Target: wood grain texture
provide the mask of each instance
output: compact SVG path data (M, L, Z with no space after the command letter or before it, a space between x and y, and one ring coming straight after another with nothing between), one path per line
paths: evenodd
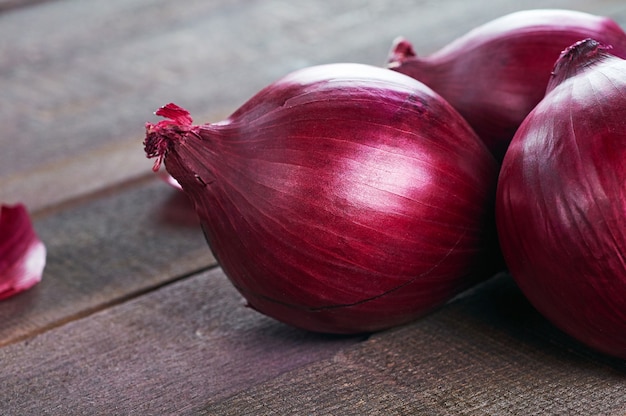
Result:
M215 261L205 241L195 215L186 197L160 180L154 180L133 187L125 192L118 192L53 213L35 221L34 226L47 248L47 262L42 282L29 291L0 303L0 345L24 338L146 291L204 268L215 265Z
M552 327L531 308L508 277L499 276L416 323L365 338L315 335L282 325L247 308L216 264L182 196L153 177L142 150L143 122L155 120L152 111L171 100L190 109L197 122L221 120L261 88L290 71L314 64L345 61L383 65L392 40L400 34L411 40L420 55L427 55L477 25L514 10L539 7L569 8L610 16L626 27L626 4L621 0L558 0L492 1L364 0L291 2L286 0L227 0L174 2L166 0L115 0L92 2L73 0L0 0L0 203L24 201L35 214L35 227L49 249L44 280L30 291L0 303L0 413L8 415L139 414L276 415L291 414L342 415L460 415L626 415L626 363L606 358L586 349Z
M0 401L3 416L36 414L65 415L85 414L96 415L130 414L151 415L180 414L191 411L209 400L218 400L254 385L271 379L287 371L330 357L341 349L361 341L362 337L349 337L318 335L298 330L279 323L245 307L241 298L218 268L168 286L139 298L65 325L29 340L0 349L0 385Z
M626 408L626 366L585 349L554 329L531 309L507 276L495 278L436 312L412 324L373 335L369 339L318 335L288 327L244 307L243 301L218 268L184 280L25 341L0 349L3 415L32 414L45 407L49 414L131 414L284 415L288 414L343 415L521 415L620 415Z
M366 342L344 349L328 359L295 370L224 400L211 400L202 413L209 415L282 415L287 414L348 415L623 415L626 411L626 363L607 358L588 350L555 329L534 311L508 276L502 275L487 282L441 310L410 325L374 335Z
M392 40L400 34L410 38L419 54L428 54L475 26L503 14L523 8L542 7L560 7L623 16L625 7L622 1L528 0L523 3L451 0L436 2L423 0L341 1L313 1L298 5L284 0L259 1L186 1L184 5L166 0L113 0L105 2L85 2L74 0L56 0L0 13L0 89L4 98L0 102L0 149L0 198L6 202L22 201L37 209L149 173L149 165L142 157L143 122L154 121L152 112L165 103L173 101L189 109L198 122L218 121L227 116L258 90L290 71L314 64L351 61L383 66ZM95 175L92 166L100 166L103 175ZM81 175L82 169L92 180L86 180Z

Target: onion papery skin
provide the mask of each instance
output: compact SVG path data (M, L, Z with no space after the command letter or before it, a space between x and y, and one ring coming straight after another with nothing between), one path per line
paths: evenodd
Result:
M626 360L626 61L610 55L598 42L587 40L574 45L559 58L546 96L524 121L513 139L503 162L499 179L496 203L497 225L503 254L512 276L531 303L553 324L591 348Z
M609 18L571 10L549 9L538 9L511 13L477 27L431 55L418 58L410 41L400 38L394 42L388 60L388 67L417 79L429 86L455 107L487 145L497 159L501 161L513 135L525 117L544 96L553 65L563 50L575 42L588 38L593 38L612 47L615 55L626 58L626 34L616 22Z
M0 300L6 299L29 289L41 281L46 261L46 247L36 234L26 207L22 203L12 205L0 205Z
M147 125L146 145L147 156L164 158L166 169L178 182L194 203L208 242L221 267L252 308L281 321L310 331L349 334L375 331L405 323L433 310L467 287L491 275L484 262L497 244L493 209L498 163L460 115L434 92L414 79L383 68L358 64L329 64L302 69L286 76L256 94L225 121L193 126L185 111L171 103L156 112L170 119Z

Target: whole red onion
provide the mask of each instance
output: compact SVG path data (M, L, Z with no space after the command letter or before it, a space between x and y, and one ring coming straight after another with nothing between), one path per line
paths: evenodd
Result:
M410 42L400 38L395 41L389 56L389 68L416 78L432 88L456 108L469 123L497 158L501 160L518 126L539 101L543 98L554 62L565 48L578 41L589 37L613 46L613 54L626 58L626 33L611 19L571 10L559 10L541 9L516 12L491 21L474 29L435 53L423 58L417 57Z
M521 125L512 142L503 162L497 193L497 224L503 253L512 275L533 305L558 327L589 346L617 357L626 358L626 61L612 55L596 41L587 39L566 50L557 62L546 96Z
M489 275L481 266L490 249L489 224L495 229L492 209L498 166L489 151L455 110L427 87L410 77L382 68L357 64L330 64L303 69L290 74L260 91L224 122L194 126L186 110L169 103L155 113L168 118L156 124L147 123L145 146L148 157L157 157L155 170L163 157L167 169L193 201L214 254L230 280L256 310L290 324L313 331L347 333L373 331L404 323L437 307L468 286Z

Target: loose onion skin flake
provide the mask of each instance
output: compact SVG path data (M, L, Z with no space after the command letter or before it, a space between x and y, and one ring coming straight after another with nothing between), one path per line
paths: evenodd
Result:
M0 300L11 297L32 287L41 280L46 260L46 248L42 241L37 237L26 208L22 203L14 205L0 205Z
M511 274L532 304L559 328L589 346L606 354L626 359L626 61L610 54L612 50L591 39L576 43L565 51L556 63L546 96L522 124L515 136L504 159L498 185L496 212L502 250Z
M564 49L576 42L590 37L613 47L613 54L626 58L626 34L614 20L573 10L540 9L515 12L496 19L477 27L433 54L425 57L418 57L409 41L400 37L394 42L388 60L389 68L420 80L438 93L458 110L500 162L518 126L544 95L554 63Z
M155 113L168 118L156 124L146 123L146 155L157 158L155 170L163 158L167 169L193 201L208 242L225 273L253 308L281 321L309 330L332 333L354 333L374 331L408 322L436 308L467 287L490 276L494 247L495 225L493 210L498 163L468 125L451 106L419 81L386 69L357 64L330 64L303 69L290 74L260 91L226 120L212 124L194 125L186 110L169 103Z

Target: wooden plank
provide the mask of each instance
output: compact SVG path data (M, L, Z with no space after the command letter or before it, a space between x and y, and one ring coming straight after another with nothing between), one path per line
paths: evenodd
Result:
M603 14L620 14L623 20L625 6L619 0L596 2L569 0L527 0L521 5L511 0L492 3L449 0L442 2L385 0L376 2L320 0L297 6L282 0L259 1L186 1L184 5L166 0L117 0L95 3L72 0L46 2L0 14L0 87L3 97L0 107L0 150L0 199L6 202L24 201L35 210L149 173L149 165L143 161L141 145L143 124L158 106L174 101L188 108L199 122L217 121L225 117L258 90L288 72L305 66L328 62L349 61L383 65L392 40L399 35L404 35L413 41L419 54L428 54L478 24L520 8L547 7L573 8ZM93 181L84 181L83 170ZM101 165L101 175L92 167Z
M362 337L348 337L319 335L291 328L245 307L241 298L218 268L168 286L139 298L76 321L31 339L0 349L0 385L0 400L3 415L48 414L126 414L159 415L191 412L209 399L216 400L273 378L280 374L329 357L345 347L361 341Z
M412 324L373 335L370 339L318 335L291 328L244 307L242 300L218 268L175 283L148 294L0 350L3 415L33 414L44 408L52 414L172 414L245 415L297 414L388 415L415 414L449 415L538 414L547 415L580 414L619 415L626 409L626 368L621 364L587 351L552 328L531 309L514 286L505 278L494 279L440 310Z
M35 228L47 248L47 262L42 282L29 291L0 303L0 345L11 343L137 295L195 271L215 265L215 261L205 241L189 202L184 195L158 179L152 178L150 182L137 184L129 189L116 189L92 201L87 201L35 219Z
M97 147L91 151L86 151L78 157L69 157L56 160L52 163L34 167L27 171L6 175L0 185L1 203L23 203L33 212L38 212L73 199L79 199L93 193L97 193L122 183L152 176L151 167L153 163L145 157L140 140L136 139L131 139Z
M269 415L292 414L390 415L422 414L435 415L576 415L622 415L626 413L626 362L610 359L588 350L555 329L534 311L508 276L502 275L491 280L439 311L410 325L372 336L368 341L342 351L330 358L295 370L226 399L210 400L199 414L216 415Z

